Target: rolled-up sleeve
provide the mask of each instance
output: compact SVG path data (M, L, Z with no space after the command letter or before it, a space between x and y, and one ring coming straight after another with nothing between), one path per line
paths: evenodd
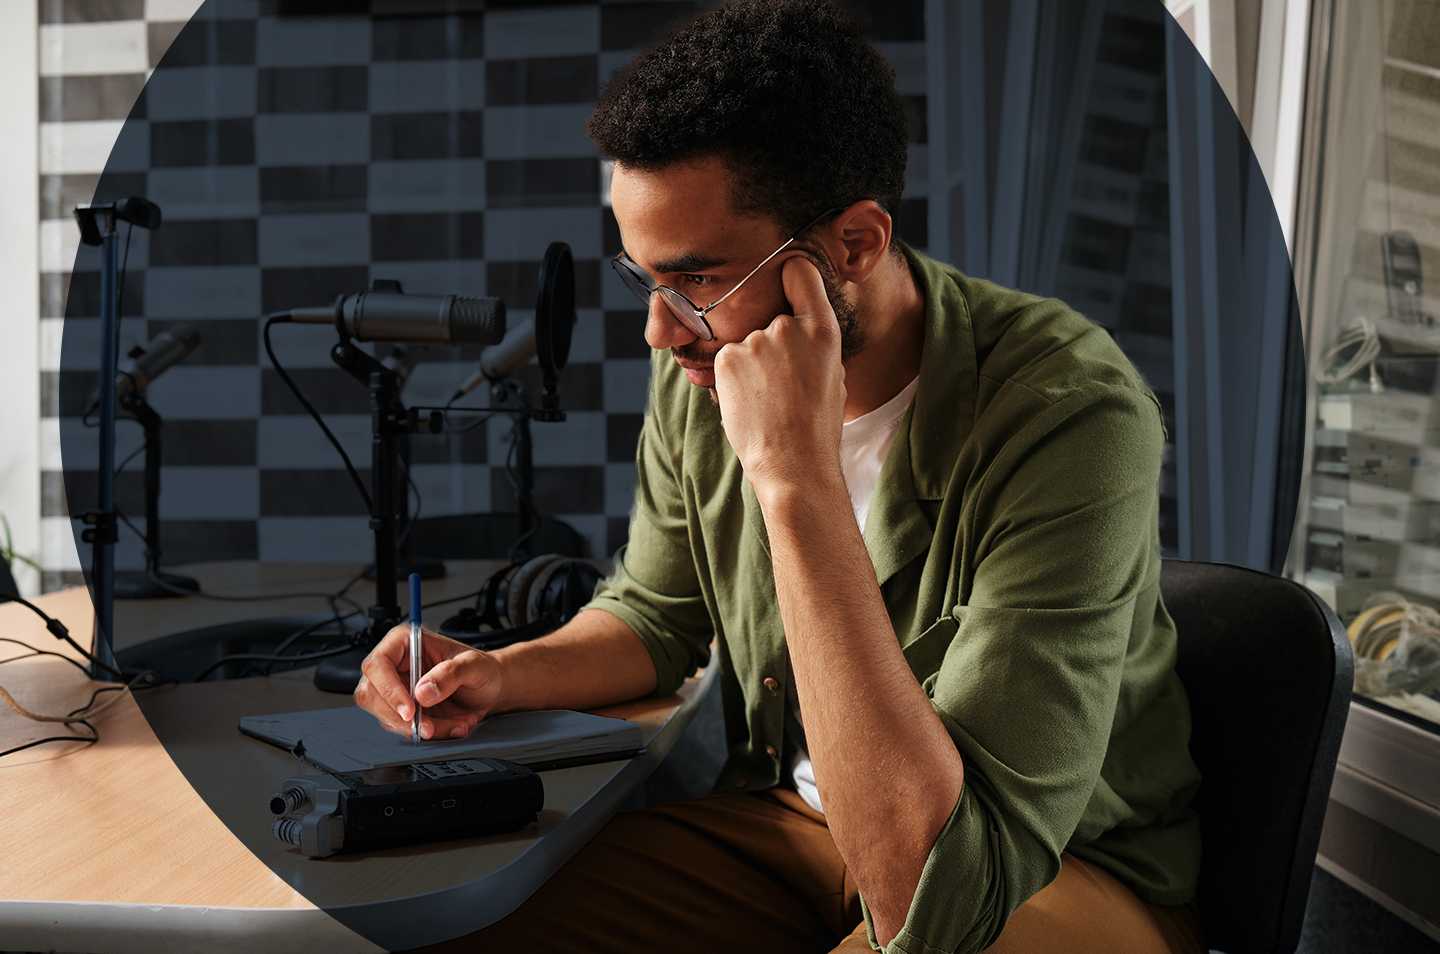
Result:
M1061 856L1097 787L1113 724L1127 650L1146 589L1158 585L1158 484L1164 440L1162 418L1152 393L1119 385L1089 388L1048 404L998 448L974 492L974 576L965 602L950 609L958 625L927 692L964 761L963 790L927 856L905 924L885 950L918 954L979 952L997 940L1010 914L1058 875ZM868 907L863 909L872 946L878 947Z
M636 633L652 658L657 678L655 695L670 695L698 668L707 664L713 627L698 581L676 459L671 453L658 418L667 397L656 390L661 368L652 360L650 396L636 451L636 492L629 523L627 543L616 552L613 572L600 583L586 608L607 611L624 622Z

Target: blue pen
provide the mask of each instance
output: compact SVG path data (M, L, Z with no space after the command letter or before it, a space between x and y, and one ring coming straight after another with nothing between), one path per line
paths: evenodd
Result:
M410 692L412 700L412 744L420 744L420 706L415 692L421 675L422 659L421 594L421 579L419 573L410 573L409 578L410 614L411 622L409 645Z

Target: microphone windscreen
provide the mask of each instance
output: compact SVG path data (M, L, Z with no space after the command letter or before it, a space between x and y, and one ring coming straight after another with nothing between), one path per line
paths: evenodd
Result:
M506 328L506 310L503 300L496 298L472 298L456 296L453 301L449 317L450 342L472 342L490 345L496 344L503 338Z
M159 206L141 196L129 196L116 205L116 217L121 220L149 230L159 229L162 221L162 215Z

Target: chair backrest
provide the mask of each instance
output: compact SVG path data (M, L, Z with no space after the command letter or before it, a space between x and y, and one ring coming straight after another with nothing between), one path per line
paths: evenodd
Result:
M1162 598L1178 629L1178 674L1187 691L1192 717L1191 753L1203 777L1197 799L1203 836L1199 902L1207 945L1228 954L1293 953L1298 943L1321 830L1351 694L1354 661L1345 632L1333 610L1300 583L1239 566L1167 560L1162 563Z

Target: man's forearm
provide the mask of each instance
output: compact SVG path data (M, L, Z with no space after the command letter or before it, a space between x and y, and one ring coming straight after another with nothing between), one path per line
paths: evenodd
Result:
M879 940L886 944L903 926L925 860L962 790L963 760L901 652L860 533L850 515L849 495L842 484L768 496L762 502L772 554L777 596L795 676L807 742L831 832L870 909Z
M497 711L561 708L584 709L614 704L650 694L656 687L656 674L653 662L640 639L626 623L604 610L585 610L551 634L538 639L514 644L492 653L502 667L501 699Z

